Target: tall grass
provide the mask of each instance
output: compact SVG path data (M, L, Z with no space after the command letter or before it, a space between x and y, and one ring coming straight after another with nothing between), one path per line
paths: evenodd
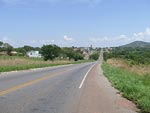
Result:
M62 65L71 64L75 64L88 62L92 62L91 60L87 60L75 61L77 62L73 61L63 60L47 61L44 61L40 58L30 58L26 57L14 56L0 56L0 72L16 71L21 70L25 70L35 68L39 68L53 66Z
M126 59L118 58L110 58L112 59L108 59L107 62L109 64L113 65L115 67L119 67L125 69L134 73L136 73L143 76L144 75L148 74L149 72L150 74L150 65L141 64L135 65L134 63L134 65L130 63L130 61Z
M141 113L150 113L150 75L148 74L141 76L135 73L127 71L127 70L117 67L113 67L113 66L105 62L104 62L102 66L104 73L112 83L114 87L115 87L120 90L123 94L123 96L136 103L141 110Z

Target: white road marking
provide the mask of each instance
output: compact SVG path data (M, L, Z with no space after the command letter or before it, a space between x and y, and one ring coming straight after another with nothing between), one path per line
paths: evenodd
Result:
M95 63L88 71L85 75L79 87L79 89L81 89L87 76L91 70L95 65Z

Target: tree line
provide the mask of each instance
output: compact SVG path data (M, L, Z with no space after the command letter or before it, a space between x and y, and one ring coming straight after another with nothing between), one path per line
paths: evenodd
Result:
M133 64L150 64L150 47L138 47L134 48L128 47L118 47L114 48L111 48L113 49L109 52L104 52L104 60L106 60L110 58L121 58L126 59L132 62L130 63Z
M50 60L58 59L62 60L60 59L65 59L77 61L80 60L84 60L83 49L82 52L80 48L70 47L58 47L60 46L49 44L51 45L44 45L41 47L34 47L26 45L22 47L15 48L9 44L8 43L4 43L0 41L0 53L3 52L1 53L5 52L7 55L12 56L12 51L14 51L17 53L14 55L21 56L26 56L27 54L27 52L32 51L39 51L39 52L42 56L45 61ZM86 50L87 54L89 54L89 59L96 60L98 60L99 56L99 52L101 50L98 48L94 50L95 49L90 48L88 52L88 50ZM94 51L91 55L89 52L89 51Z
M39 51L40 54L42 54L43 58L45 61L50 60L54 60L56 58L62 59L66 59L70 60L72 59L76 61L79 60L83 60L84 58L84 57L81 50L79 49L78 48L75 52L73 47L64 47L62 48L56 45L44 45L40 48L41 47L34 47L26 45L22 47L14 48L10 44L6 43L4 43L0 41L0 52L6 52L6 54L11 56L13 54L10 52L15 51L17 52L17 56L26 56L26 53L30 51Z
M9 43L5 43L1 41L0 42L0 52L6 52L6 54L11 56L13 54L10 52L15 51L19 53L18 55L23 56L25 56L27 52L32 50L39 51L40 51L41 48L39 47L34 47L26 45L22 47L15 48L11 45Z
M73 48L66 47L62 48L58 47L60 46L54 45L43 45L41 49L41 53L44 58L45 61L49 60L53 60L58 57L61 58L68 58L68 60L74 59L75 61L79 60L83 60L84 58L84 57L81 51L80 50L76 51L73 50Z

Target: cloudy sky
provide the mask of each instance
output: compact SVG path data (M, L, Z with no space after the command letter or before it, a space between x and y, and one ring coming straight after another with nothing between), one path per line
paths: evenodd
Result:
M26 45L37 46L41 46L44 44L56 44L60 46L89 46L91 45L101 47L112 46L116 46L126 44L138 40L150 42L150 0L0 0L0 41L7 42L11 44L16 47Z

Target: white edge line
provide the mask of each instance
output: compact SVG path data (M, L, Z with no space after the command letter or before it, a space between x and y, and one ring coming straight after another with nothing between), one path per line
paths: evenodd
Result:
M87 76L91 70L95 65L95 63L87 72L84 77L79 87L79 89L81 89Z

